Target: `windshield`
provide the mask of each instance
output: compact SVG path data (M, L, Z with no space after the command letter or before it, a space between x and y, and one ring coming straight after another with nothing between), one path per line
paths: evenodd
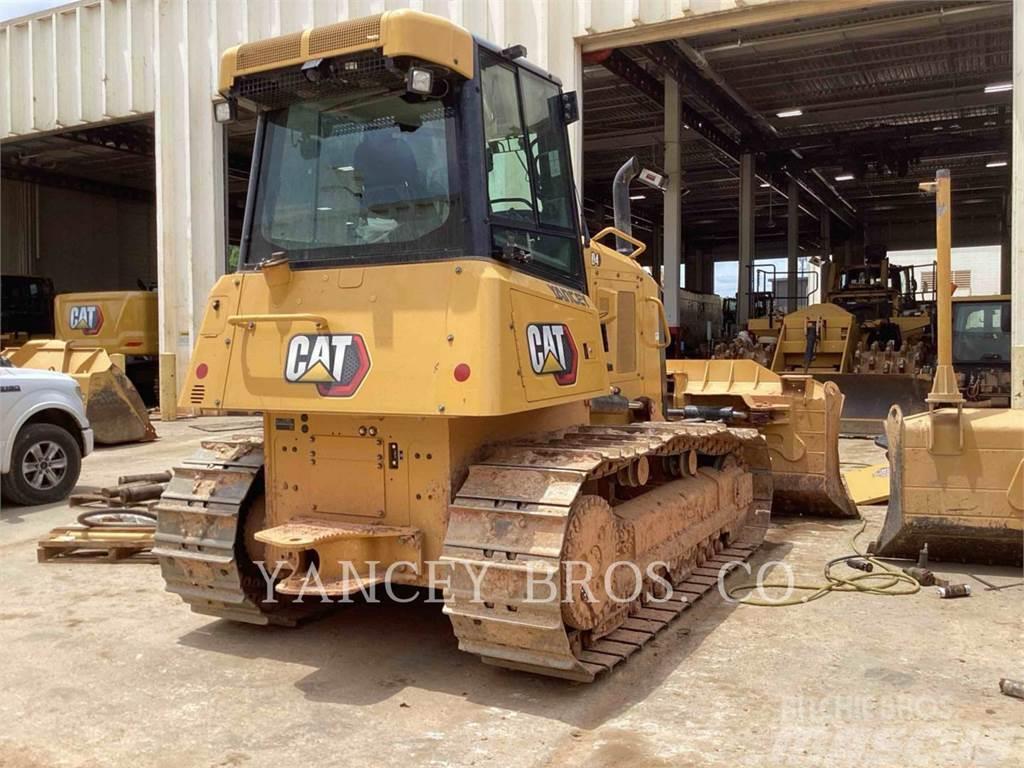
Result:
M956 363L1008 363L1010 359L1010 324L1008 302L954 302L953 307L953 358Z
M455 113L450 101L413 97L401 92L365 89L315 101L303 102L267 113L247 263L256 264L277 251L286 251L293 262L310 261L363 262L370 260L402 260L442 258L462 251L456 228L461 220L454 168Z

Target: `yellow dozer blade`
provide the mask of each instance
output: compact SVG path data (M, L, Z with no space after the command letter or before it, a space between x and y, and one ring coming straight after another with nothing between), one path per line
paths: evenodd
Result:
M841 434L868 437L884 434L887 414L894 405L899 406L906 415L918 413L928 410L925 400L931 385L930 377L918 374L892 374L847 373L843 374L818 374L814 377L821 381L834 383L844 394L844 405L840 426Z
M62 372L74 378L82 391L86 407L86 413L98 444L113 444L156 440L156 433L150 421L141 397L123 371L114 364L105 350L98 348L78 348L65 341L56 340L28 341L22 347L5 349L2 354L17 367Z
M674 383L673 408L685 410L687 406L729 408L746 425L756 427L765 438L769 449L774 485L773 514L800 514L855 518L860 516L849 494L840 472L838 449L839 424L843 406L843 395L834 384L823 384L806 375L779 375L751 360L666 360L667 373Z
M872 544L872 551L883 556L914 557L927 542L930 558L937 560L1021 565L1024 548L1024 410L947 408L905 417L898 407L893 407L886 424L890 465L890 493L887 515L878 541Z

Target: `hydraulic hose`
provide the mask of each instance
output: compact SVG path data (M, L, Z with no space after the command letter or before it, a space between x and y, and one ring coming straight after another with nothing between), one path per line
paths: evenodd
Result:
M850 545L854 553L831 559L824 566L825 582L816 584L782 582L746 583L731 587L726 590L726 595L741 604L763 607L777 607L799 605L822 598L834 592L855 592L865 594L892 596L912 595L920 592L921 586L917 580L900 570L861 552L855 543L868 526L865 519L858 530L851 538ZM759 588L763 589L782 589L807 593L801 597L792 596L775 601L751 596L737 597L737 593L747 592ZM832 574L833 567L850 560L861 560L871 564L876 570L847 577Z

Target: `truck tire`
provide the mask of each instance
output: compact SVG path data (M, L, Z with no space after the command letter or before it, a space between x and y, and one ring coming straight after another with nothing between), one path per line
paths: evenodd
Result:
M27 506L52 503L66 498L77 483L81 467L81 451L75 437L62 427L46 423L35 423L24 426L15 438L9 472L2 477L3 501Z

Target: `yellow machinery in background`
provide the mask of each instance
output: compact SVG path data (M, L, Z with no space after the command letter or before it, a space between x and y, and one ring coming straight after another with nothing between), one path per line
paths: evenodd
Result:
M159 355L158 336L158 300L156 292L139 290L135 291L107 291L58 294L55 299L55 329L57 338L81 346L89 345L101 347L109 354L120 354L127 357L154 358Z
M992 295L988 296L953 296L952 301L952 359L959 389L972 407L992 407L1007 408L1010 404L1011 375L1010 366L1011 335L1010 330L1010 295Z
M1021 564L1024 535L1024 411L993 408L967 408L954 371L950 259L951 231L951 199L949 171L939 170L935 184L937 227L938 277L938 362L926 413L905 416L898 406L892 408L886 424L890 467L890 494L886 519L873 551L879 555L913 557L927 543L930 557L940 560Z
M14 366L65 373L74 378L81 389L86 408L86 414L93 429L96 442L102 444L116 444L156 440L156 433L150 421L144 404L132 383L102 347L79 348L68 342L57 340L35 340L26 342L22 346L5 349L3 354Z
M843 433L865 435L881 434L889 409L897 404L905 415L924 412L935 366L933 330L934 302L919 300L914 266L895 267L875 252L871 263L844 268L837 276L827 294L827 303L815 304L784 316L770 367L778 373L809 373L819 380L837 384L846 397L842 420ZM996 407L1009 405L1009 296L953 297L953 363L961 393L977 407ZM766 318L751 319L750 329L759 328Z
M127 291L60 294L54 300L55 339L27 341L19 347L10 347L2 353L17 367L57 371L71 375L80 385L97 444L114 444L152 440L157 436L147 414L147 406L155 403L155 388L157 377L157 294L149 291Z
M606 230L582 249L565 125L577 118L576 102L550 75L525 60L523 47L495 48L440 17L399 10L232 48L222 58L220 92L258 112L258 120L239 271L218 281L209 298L183 390L182 407L263 411L263 438L210 441L179 468L160 501L154 547L167 587L199 612L257 624L290 624L318 609L321 597L340 600L374 584L444 586L445 607L461 649L496 665L588 682L630 655L681 613L691 600L677 589L703 564L748 555L761 540L771 500L771 470L758 431L721 424L664 421L660 356L666 322L655 284L632 258L613 261L610 236L634 257L643 247L616 230ZM612 388L630 377L650 377L651 397L635 409ZM594 269L609 269L615 284L599 291L592 278ZM530 584L550 579L555 591L531 592ZM269 591L257 564L273 575ZM652 595L669 598L653 610Z
M811 376L795 374L779 375L750 360L667 360L667 372L673 384L673 412L683 416L716 417L757 428L766 439L771 461L774 488L773 514L801 514L856 518L859 514L840 473L838 443L844 396L835 384L817 382Z
M840 475L838 441L843 395L834 384L823 384L806 375L779 375L751 360L665 360L662 355L669 336L656 282L646 271L637 269L636 260L644 246L628 232L631 218L628 185L640 172L634 157L617 172L613 198L620 249L606 247L601 242L611 230L604 230L593 239L590 283L606 332L612 369L608 375L614 395L591 399L591 421L604 424L628 424L639 420L695 418L756 428L764 437L772 475L773 513L857 518L859 514ZM661 326L660 336L653 331Z
M930 369L923 343L911 339L920 339L928 328L929 317L919 316L892 319L894 325L903 326L903 344L898 348L890 341L883 350L876 341L865 347L867 327L859 324L856 316L836 304L825 303L813 305L786 315L783 321L771 368L778 374L801 373L810 374L820 381L835 383L846 397L842 417L842 431L849 434L872 435L881 433L884 417L893 404L898 404L908 412L917 412L925 408L924 399L931 381Z

